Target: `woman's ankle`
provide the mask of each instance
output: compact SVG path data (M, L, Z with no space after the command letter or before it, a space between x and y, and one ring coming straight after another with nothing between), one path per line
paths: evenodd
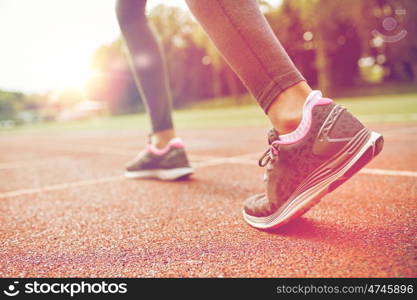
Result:
M277 98L273 103L268 110L267 114L272 124L277 131L281 134L286 134L291 132L295 130L298 126L302 119L302 114L303 108L305 101L312 90L308 84L304 80L291 87L283 91Z
M176 137L176 134L174 129L168 129L164 130L152 133L150 140L151 145L159 149L162 149L166 147L172 139Z

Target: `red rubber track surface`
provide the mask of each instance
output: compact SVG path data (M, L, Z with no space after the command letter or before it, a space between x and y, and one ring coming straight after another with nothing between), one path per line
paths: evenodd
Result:
M244 223L241 213L241 204L247 196L263 191L263 169L258 167L255 160L266 148L265 128L248 128L185 130L180 132L197 171L190 181L166 182L121 179L124 163L135 155L146 142L146 134L132 131L1 134L2 147L0 157L0 277L38 276L44 277L282 277L417 277L417 176L417 124L370 126L385 135L385 146L383 152L365 168L398 171L411 171L409 175L359 173L337 190L323 198L321 202L302 217L273 232L258 231ZM240 157L240 161L215 160L226 157ZM77 183L71 186L64 186L68 183Z

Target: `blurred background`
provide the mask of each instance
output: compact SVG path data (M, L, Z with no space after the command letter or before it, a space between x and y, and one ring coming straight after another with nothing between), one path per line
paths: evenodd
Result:
M37 126L41 124L103 118L110 119L117 115L130 115L144 112L144 107L130 74L114 11L115 0L64 1L48 0L0 0L0 127L5 130L16 128ZM377 105L382 112L417 113L417 0L260 0L260 5L272 28L298 67L313 86L324 91L327 96L365 102L381 95L385 108ZM255 109L255 102L219 54L204 32L193 18L183 0L148 0L147 11L149 18L158 33L166 55L175 108L184 111L192 109L200 111L228 107L243 108L244 114L251 115ZM373 108L362 105L365 114L372 113ZM142 125L134 115L131 120Z

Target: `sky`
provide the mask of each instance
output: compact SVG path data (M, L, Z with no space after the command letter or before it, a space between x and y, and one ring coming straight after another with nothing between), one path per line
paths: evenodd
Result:
M51 90L80 87L90 74L89 65L90 60L96 49L115 40L119 35L119 30L115 14L115 0L0 0L0 89L25 92L26 93L42 93ZM147 9L149 10L161 3L172 6L178 6L187 10L185 0L148 0ZM271 2L279 2L279 0L271 0Z
M114 41L119 35L119 30L114 11L115 0L0 0L0 89L22 91L27 93L40 92L81 85L89 74L89 62L94 51L102 45ZM168 0L169 4L186 8L184 1ZM148 10L162 2L163 0L150 0L147 6Z

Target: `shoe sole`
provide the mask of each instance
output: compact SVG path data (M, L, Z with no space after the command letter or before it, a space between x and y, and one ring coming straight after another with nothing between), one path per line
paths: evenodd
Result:
M286 224L292 220L302 215L319 202L322 197L333 191L339 186L344 183L349 179L380 153L383 147L384 140L381 134L367 131L367 139L359 149L356 149L356 154L337 166L333 166L341 156L351 154L352 149L348 148L342 153L325 163L318 171L313 172L314 176L309 176L300 186L307 187L300 191L299 187L294 194L290 198L278 211L271 215L266 217L257 217L249 215L243 210L243 216L246 222L255 228L264 229L274 229ZM306 184L309 178L314 184ZM360 136L357 140L360 141L364 136ZM355 147L355 142L351 145Z
M158 169L154 170L134 171L126 171L125 173L125 177L131 179L138 179L142 178L166 180L174 180L182 178L190 175L194 172L192 168L176 168L174 169Z

